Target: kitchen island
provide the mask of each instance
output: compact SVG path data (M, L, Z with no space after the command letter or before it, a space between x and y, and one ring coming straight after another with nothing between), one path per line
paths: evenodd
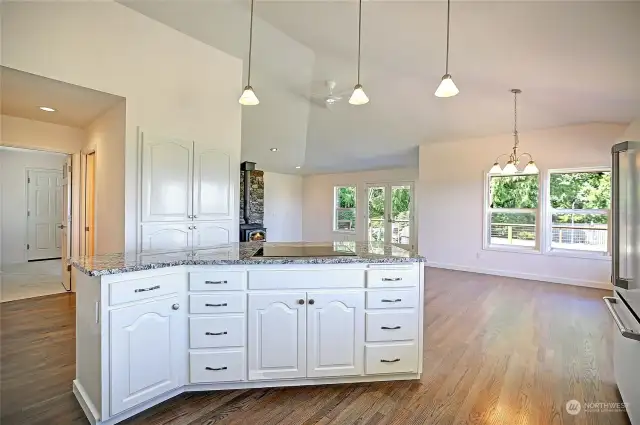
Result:
M233 389L419 379L422 374L424 298L423 258L400 247L375 243L338 242L322 244L249 242L197 250L119 254L72 259L77 295L76 376L72 389L91 424L115 424L183 392Z

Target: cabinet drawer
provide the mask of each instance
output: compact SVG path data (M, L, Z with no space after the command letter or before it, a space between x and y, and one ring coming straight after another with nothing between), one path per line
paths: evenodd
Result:
M110 298L110 305L136 301L154 297L176 293L181 289L181 283L184 283L186 277L181 274L172 274L169 275L147 278L128 280L111 283L109 286Z
M366 312L366 342L387 341L395 341L412 340L417 339L417 317L416 310L412 309L407 311L397 312Z
M206 313L210 314L221 313L241 313L245 311L245 297L244 293L239 293L223 294L216 294L190 295L190 313Z
M219 317L191 317L189 320L190 348L208 348L231 347L239 347L244 346L245 322L244 316L223 316Z
M401 344L377 346L365 346L365 374L371 374L404 373L416 373L418 365L418 351L415 343Z
M419 299L417 291L413 290L386 290L382 291L369 291L366 295L366 308L371 309L407 308L416 308L418 299Z
M250 271L248 275L249 289L302 289L325 288L360 288L364 287L364 270L338 269L328 269L324 270L262 270Z
M189 273L189 280L190 290L195 291L216 291L239 290L244 290L245 288L246 272L198 272L196 273Z
M232 350L234 351L214 352L192 352L189 354L190 362L190 383L196 383L224 382L233 381L240 381L244 380L245 371L244 373L245 355L244 350Z
M367 271L367 287L373 288L378 287L410 287L417 286L418 283L419 273L417 269L411 267L408 268L371 269Z

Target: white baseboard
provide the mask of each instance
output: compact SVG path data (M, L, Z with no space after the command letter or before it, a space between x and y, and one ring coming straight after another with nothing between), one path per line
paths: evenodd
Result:
M506 270L490 269L443 263L428 262L425 266L429 267L453 270L484 274L530 280L571 285L575 286L586 287L609 290L613 290L613 285L609 282L587 281L576 279L542 275L510 271Z

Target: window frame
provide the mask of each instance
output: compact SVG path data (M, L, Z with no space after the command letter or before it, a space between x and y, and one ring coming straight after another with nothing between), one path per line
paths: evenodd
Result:
M357 184L342 184L338 185L333 185L333 216L332 231L335 233L356 234L358 223L358 188ZM337 194L339 188L354 188L354 215L355 215L353 228L349 230L341 229L337 228L337 215L338 203Z
M537 208L505 208L495 209L490 207L490 182L492 177L507 177L512 175L505 175L494 173L484 172L484 184L483 197L484 201L483 210L483 250L492 251L501 251L534 254L541 254L542 241L541 222L542 213L541 212L542 205L543 184L540 173L521 173L513 174L513 176L528 176L532 175L537 176L538 182L538 201ZM500 211L511 213L535 213L535 232L536 236L534 246L504 245L491 243L491 213Z
M597 166L595 167L582 167L551 169L547 170L546 175L545 183L544 215L545 219L544 228L544 252L549 255L580 258L610 260L611 256L611 208L607 209L554 209L551 205L551 174L558 174L611 172L611 166ZM569 213L573 211L582 214L607 214L608 218L607 229L607 247L606 251L591 251L575 249L557 248L552 247L553 235L553 214L560 212Z

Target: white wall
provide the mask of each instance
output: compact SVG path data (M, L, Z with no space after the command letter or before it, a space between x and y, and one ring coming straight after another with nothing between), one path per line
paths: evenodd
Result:
M264 224L267 229L268 242L281 242L302 241L302 176L265 172L264 175Z
M5 115L0 116L1 121L1 144L3 145L21 148L37 149L47 151L71 153L75 152L79 152L85 143L85 134L83 130L77 128L21 118Z
M379 170L351 173L306 175L303 179L303 240L317 242L321 241L348 240L365 241L365 216L367 204L366 189L366 183L407 182L413 182L418 180L418 169L401 169ZM356 232L352 235L333 231L334 203L334 186L356 185L358 189L356 204L357 211ZM413 221L417 230L418 219Z
M46 152L30 151L21 149L5 148L0 148L0 183L2 187L2 209L0 226L1 230L2 256L3 265L15 263L27 262L27 252L26 248L27 240L27 184L26 177L28 168L55 170L62 170L67 155Z
M124 203L125 127L126 102L122 101L97 118L87 127L87 144L84 151L95 151L96 167L95 181L96 186L95 215L96 222L95 231L95 254L102 254L124 251L124 229L125 207Z
M513 141L511 133L497 136L446 142L421 146L419 162L420 176L419 184L420 216L419 249L431 266L472 271L562 283L591 286L610 287L610 261L606 256L597 260L526 253L500 252L483 249L483 222L484 182L485 175L498 155L509 150ZM549 169L604 166L610 166L610 149L625 131L626 125L594 123L521 133L520 140L522 148L533 155L540 170L543 182Z
M627 128L621 140L626 141L640 141L640 117L631 123Z
M156 134L194 140L230 152L233 167L239 168L241 140L241 109L237 101L242 75L242 61L114 2L98 2L5 2L1 5L3 17L2 34L2 55L3 65L27 72L124 97L127 101L124 180L125 190L125 219L124 239L127 250L135 250L137 217L137 127ZM238 228L238 202L232 205L233 228ZM233 199L238 200L239 172L233 183Z

